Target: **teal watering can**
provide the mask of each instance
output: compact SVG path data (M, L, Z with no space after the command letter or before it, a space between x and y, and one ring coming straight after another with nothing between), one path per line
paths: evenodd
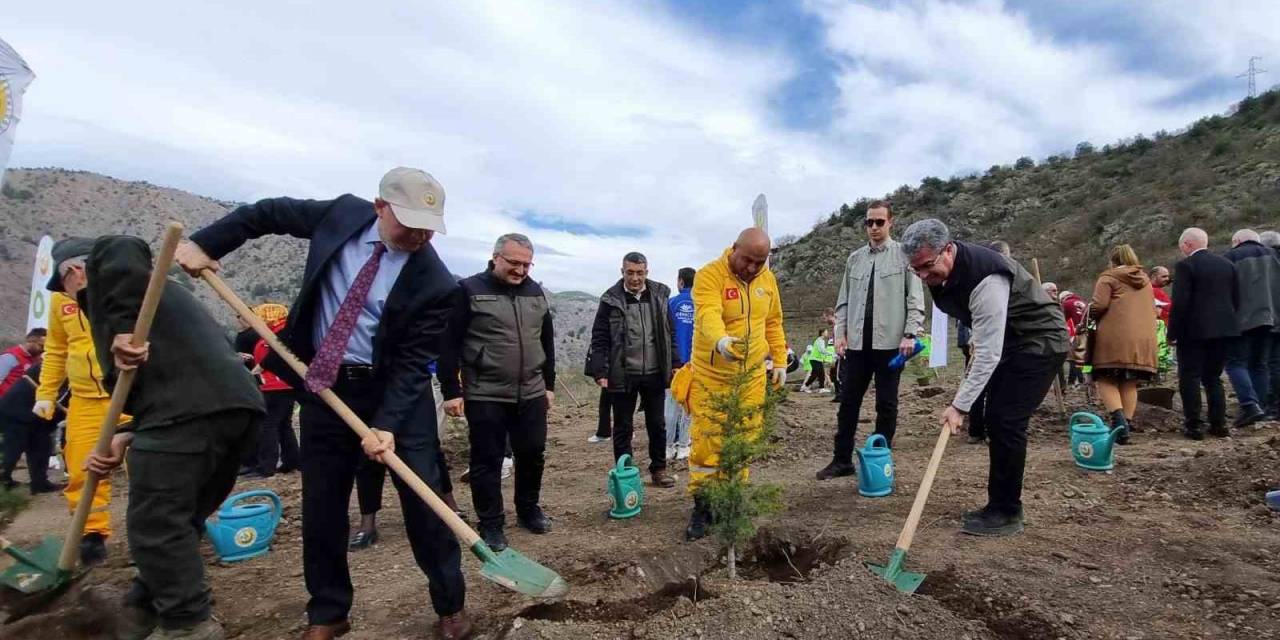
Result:
M630 454L624 454L617 461L615 467L608 472L608 489L611 505L609 516L615 519L627 519L640 514L644 491L639 468L629 465L631 458Z
M1109 429L1100 417L1088 412L1078 412L1073 414L1070 421L1071 446L1076 465L1088 470L1101 471L1111 470L1114 466L1113 455L1115 439L1124 427Z
M282 513L282 504L278 495L268 490L252 490L228 497L213 517L206 521L206 531L220 560L224 562L234 562L257 557L267 552ZM271 504L255 503L242 505L238 503L257 497L265 497L271 499Z
M860 495L870 497L882 497L892 493L894 485L894 471L890 448L885 437L880 434L874 434L867 439L863 449L855 450L859 460L858 469L858 491Z

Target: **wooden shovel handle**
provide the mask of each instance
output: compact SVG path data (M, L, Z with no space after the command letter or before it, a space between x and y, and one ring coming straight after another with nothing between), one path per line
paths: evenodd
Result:
M152 271L135 324L131 341L132 346L140 346L146 343L174 255L183 232L183 225L172 221L167 224L163 234L160 252L156 257ZM100 479L96 473L89 471L86 475L79 499L59 557L58 569L66 573L75 567L78 542L82 535ZM106 414L101 425L94 451L99 456L109 455L111 443L137 373L136 368L120 372L112 392Z
M950 436L951 429L943 425L924 475L915 497L910 513L895 547L907 552L912 542L930 492L937 471Z
M466 547L470 548L480 539L479 535L436 495L428 485L394 453L382 454L382 462L400 477L448 526ZM199 274L229 306L301 377L305 378L307 367L279 339L276 335L235 293L223 280L212 271L205 269ZM371 435L371 430L348 406L328 388L316 394L362 439Z

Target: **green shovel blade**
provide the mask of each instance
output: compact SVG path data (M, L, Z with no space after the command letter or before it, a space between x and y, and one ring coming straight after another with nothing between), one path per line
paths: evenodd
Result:
M539 598L558 598L568 593L569 585L558 574L508 547L500 553L496 553L482 540L478 540L471 548L472 553L482 561L481 575L487 579L514 591Z
M925 574L910 572L903 569L907 552L902 549L895 549L887 565L868 564L869 569L875 574L884 578L893 584L901 593L914 593L925 579Z
M56 537L45 537L38 546L28 552L11 546L3 550L16 561L0 575L0 583L25 594L37 593L56 587L68 577L58 570L57 566L63 542Z

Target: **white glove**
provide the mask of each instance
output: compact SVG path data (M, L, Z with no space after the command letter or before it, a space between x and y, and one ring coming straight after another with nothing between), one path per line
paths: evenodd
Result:
M41 400L36 402L32 409L32 413L44 420L49 420L53 418L55 411L54 401Z
M720 338L716 345L716 351L727 360L733 362L741 359L734 347L741 342L741 339L730 336L725 336Z
M770 373L773 386L780 387L785 384L787 375L785 369L776 367Z

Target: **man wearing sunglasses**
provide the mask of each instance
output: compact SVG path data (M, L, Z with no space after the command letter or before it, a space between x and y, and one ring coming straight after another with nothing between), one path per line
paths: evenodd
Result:
M501 478L505 448L509 440L514 459L514 487L517 524L535 534L546 534L552 526L539 505L547 430L547 412L554 400L555 370L554 333L550 305L540 285L529 277L535 249L527 236L512 232L498 238L487 270L459 282L464 294L458 299L451 316L438 366L446 414L467 417L470 445L470 483L481 536L495 552L507 548Z
M912 274L901 244L889 237L893 223L892 207L888 202L877 201L870 204L863 219L869 242L852 253L847 260L835 310L835 350L842 363L840 367L841 393L832 461L815 475L820 480L852 475L856 472L852 460L858 419L863 399L874 377L876 392L876 412L875 433L882 435L891 444L896 428L900 370L890 369L889 362L899 353L909 356L913 353L916 337L922 331L924 318L923 288L919 278Z
M986 417L990 455L987 506L963 515L963 532L982 536L1009 535L1023 531L1021 495L1026 454L1028 420L1048 391L1056 372L1060 370L1068 348L1066 327L1062 309L1020 264L983 246L952 240L947 226L937 219L924 219L909 226L901 240L912 270L928 286L935 305L972 329L973 358L970 369L952 401L941 416L942 427L957 435L967 414L984 388L987 396Z

